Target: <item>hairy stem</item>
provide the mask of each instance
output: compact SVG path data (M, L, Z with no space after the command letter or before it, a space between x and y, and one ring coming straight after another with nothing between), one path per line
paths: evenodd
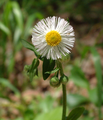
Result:
M62 120L65 120L66 118L66 85L62 85L63 97L63 109L62 116Z
M66 120L66 85L62 84L63 97L63 107L62 116L62 120ZM60 74L62 77L63 73L64 75L62 65L60 61L57 61L57 66L58 66L60 70Z

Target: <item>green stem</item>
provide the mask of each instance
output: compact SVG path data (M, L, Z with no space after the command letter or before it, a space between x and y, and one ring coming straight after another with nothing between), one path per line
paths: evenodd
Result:
M63 97L63 107L62 116L62 120L66 120L66 85L62 84ZM60 70L60 74L62 77L64 73L63 70L62 65L60 61L57 61L57 66L58 66Z
M64 85L62 84L63 97L63 109L62 116L62 120L65 120L66 118L66 85Z

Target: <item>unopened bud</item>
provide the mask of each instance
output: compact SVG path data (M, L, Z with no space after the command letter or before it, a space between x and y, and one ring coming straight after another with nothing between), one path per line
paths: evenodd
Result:
M59 87L60 83L60 80L55 76L53 77L52 77L50 81L50 85L53 87Z
M24 71L28 72L30 68L30 66L29 65L25 65L24 67Z
M66 75L62 75L64 76L61 76L60 80L62 84L65 84L63 85L67 84L68 80L69 80L67 76Z

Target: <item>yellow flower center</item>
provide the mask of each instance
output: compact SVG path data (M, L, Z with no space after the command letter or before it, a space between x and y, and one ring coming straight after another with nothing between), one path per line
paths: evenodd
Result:
M53 30L49 32L48 32L45 37L46 39L47 44L51 46L57 46L61 41L61 37L59 33L57 31Z

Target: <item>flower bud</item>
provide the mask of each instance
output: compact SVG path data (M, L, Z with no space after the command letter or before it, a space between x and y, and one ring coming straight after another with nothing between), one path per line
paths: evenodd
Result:
M30 66L29 65L25 65L24 67L24 71L28 72L30 68Z
M53 77L52 77L50 81L50 85L53 87L59 87L60 83L60 80L55 76Z
M60 80L62 84L65 84L63 85L67 84L68 80L69 80L67 76L66 75L62 75L64 76L61 76Z
M33 69L37 68L39 64L39 60L38 59L34 59L31 66L32 66Z

